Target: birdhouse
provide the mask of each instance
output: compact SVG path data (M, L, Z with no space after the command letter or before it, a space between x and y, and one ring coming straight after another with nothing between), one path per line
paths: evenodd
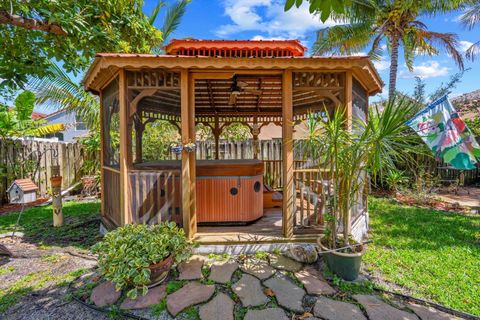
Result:
M23 204L31 202L36 201L36 191L39 189L31 179L16 179L7 190L8 196L9 194L10 203L17 204Z

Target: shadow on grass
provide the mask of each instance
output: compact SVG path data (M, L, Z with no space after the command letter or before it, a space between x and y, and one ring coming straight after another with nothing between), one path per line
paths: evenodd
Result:
M84 249L88 249L98 240L99 234L100 214L100 202L81 202L73 201L64 203L63 209L64 221L64 226L60 227L53 227L53 212L51 206L36 207L28 209L23 213L20 221L20 225L17 230L24 233L24 241L39 245L64 247L67 246L72 246ZM19 213L11 213L7 215L0 216L0 233L12 232Z
M371 223L371 227L375 236L374 239L374 244L397 249L411 249L434 250L440 249L443 247L465 247L472 248L472 254L480 255L480 216L476 215L467 215L456 213L451 213L433 210L408 206L401 206L390 200L380 199L371 199L369 206L369 211L372 216Z

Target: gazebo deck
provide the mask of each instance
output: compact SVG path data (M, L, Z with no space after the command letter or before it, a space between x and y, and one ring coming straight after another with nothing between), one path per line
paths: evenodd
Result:
M197 232L194 240L202 244L234 244L271 243L294 242L315 242L318 237L323 231L323 227L314 227L307 229L297 229L293 238L284 238L282 228L282 208L271 208L264 210L264 216L258 220L250 224L245 225L221 226L198 226Z

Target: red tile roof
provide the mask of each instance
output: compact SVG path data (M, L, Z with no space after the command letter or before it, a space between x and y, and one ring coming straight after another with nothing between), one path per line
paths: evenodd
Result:
M173 39L165 48L166 54L175 55L195 56L228 57L299 57L304 56L306 49L298 40L208 40L186 39Z
M32 120L36 120L41 119L47 116L47 114L42 113L38 112L34 112L36 111L32 112L31 118Z
M22 191L27 192L34 191L38 189L38 188L31 179L18 179L16 180L15 180L7 191L8 192L11 188L13 185L17 185Z

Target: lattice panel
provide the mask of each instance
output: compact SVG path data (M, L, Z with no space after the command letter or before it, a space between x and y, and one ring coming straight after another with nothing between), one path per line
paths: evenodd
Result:
M313 72L294 72L293 75L293 85L294 89L297 88L307 87L312 88L327 88L331 87L336 88L343 86L343 73L335 73Z
M130 88L173 88L178 89L180 86L180 77L179 73L165 70L157 69L147 69L140 71L127 71L127 86Z

